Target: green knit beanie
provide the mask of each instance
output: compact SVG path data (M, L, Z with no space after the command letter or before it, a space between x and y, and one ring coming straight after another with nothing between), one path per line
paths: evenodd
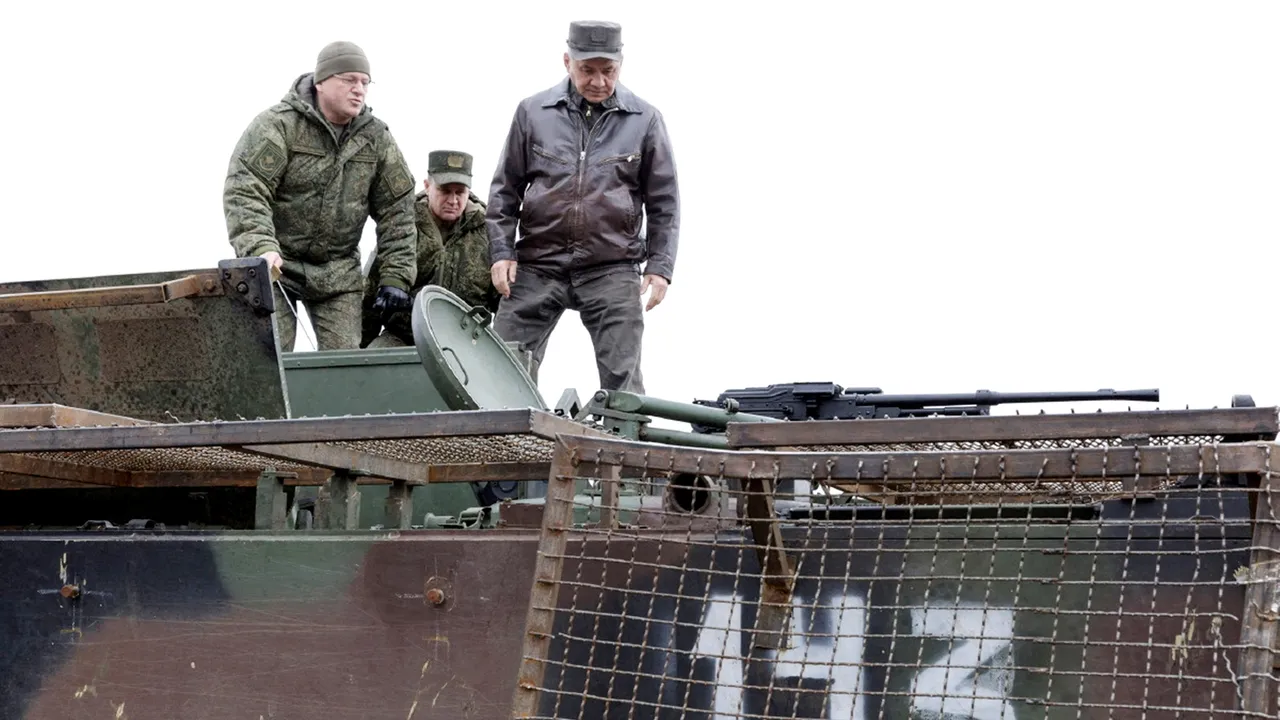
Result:
M370 66L364 51L354 43L343 41L337 41L326 45L319 53L313 81L318 84L333 75L345 72L360 72L370 75Z

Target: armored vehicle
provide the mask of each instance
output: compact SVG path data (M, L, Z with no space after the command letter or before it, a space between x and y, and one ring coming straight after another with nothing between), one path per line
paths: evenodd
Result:
M566 389L550 404L527 373L527 359L494 332L490 314L432 286L413 299L413 348L283 353L277 340L270 277L261 259L237 259L190 271L20 282L0 286L0 661L0 718L26 720L74 717L222 719L701 718L995 719L1276 717L1277 622L1280 618L1280 482L1271 469L1280 415L1239 395L1225 408L992 414L998 402L1154 402L1158 391L923 395L818 383L785 383L722 391L714 402Z

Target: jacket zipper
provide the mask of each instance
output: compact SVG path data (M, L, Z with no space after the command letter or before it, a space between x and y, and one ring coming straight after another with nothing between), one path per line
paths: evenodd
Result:
M584 235L582 231L585 226L585 221L582 214L582 187L585 175L585 162L588 150L597 128L604 122L605 116L615 111L617 108L609 108L602 112L592 127L586 132L580 149L575 196L575 214L577 218L578 239L582 240ZM579 108L578 112L581 122L585 123L585 118ZM580 130L580 139L584 136Z

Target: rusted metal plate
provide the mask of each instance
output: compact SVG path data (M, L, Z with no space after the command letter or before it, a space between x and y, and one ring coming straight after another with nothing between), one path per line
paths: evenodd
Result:
M273 303L264 260L255 258L222 261L215 269L0 284L0 396L0 402L53 403L160 422L289 416L273 326Z
M1162 525L1122 502L1103 508L1103 517L937 527L916 510L917 527L870 518L853 526L784 528L784 541L798 565L794 643L779 661L764 660L750 642L759 567L746 531L702 533L568 534L558 551L563 563L539 711L550 717L630 717L675 717L687 705L690 717L770 709L774 717L867 717L905 717L908 698L927 711L929 693L952 684L963 696L969 675L946 668L981 656L991 670L977 682L1002 693L955 717L1044 717L1045 707L1027 699L1049 698L1050 717L1105 714L1106 702L1135 708L1146 697L1148 718L1176 718L1170 707L1215 708L1226 718L1234 695L1224 659L1234 646L1244 590L1229 575L1248 558L1249 536L1239 528L1208 525L1194 516L1238 518L1240 499L1221 507L1214 492L1162 513ZM149 717L403 720L508 719L537 561L538 531L422 532L392 533L126 533L0 534L0 667L0 717L28 720L101 716Z
M77 537L0 535L0 647L0 717L13 720L41 720L70 717L185 718L190 720L364 718L368 720L507 717L510 680L517 666L522 609L527 601L536 535L510 533L498 542L477 539L475 533L428 533L292 536L257 534L140 537L84 534ZM76 589L74 598L62 594L68 585Z

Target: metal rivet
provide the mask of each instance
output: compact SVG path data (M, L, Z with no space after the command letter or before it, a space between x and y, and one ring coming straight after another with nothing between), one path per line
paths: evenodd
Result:
M445 600L445 596L443 591L437 588L432 588L427 591L426 597L428 601L437 606L443 604Z

